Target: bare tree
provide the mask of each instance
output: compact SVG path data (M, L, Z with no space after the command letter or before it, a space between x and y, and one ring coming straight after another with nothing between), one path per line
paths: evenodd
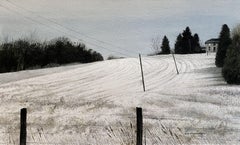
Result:
M240 24L237 25L233 28L231 36L232 34L232 37L240 37Z
M33 30L28 33L24 36L21 37L25 38L23 39L29 42L30 43L35 43L39 41L41 39L39 39L37 30L35 30L37 29Z
M157 54L161 52L161 44L162 40L160 36L155 36L157 37L152 38L151 42L151 46L154 51L155 54Z
M3 30L1 32L1 40L0 41L3 43L8 43L10 40L9 34L7 33Z
M8 35L4 35L3 38L3 43L8 43L9 41L9 36Z

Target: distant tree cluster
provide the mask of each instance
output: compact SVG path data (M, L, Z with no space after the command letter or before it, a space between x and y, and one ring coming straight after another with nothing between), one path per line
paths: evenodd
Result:
M185 54L200 53L204 53L200 45L200 40L198 35L196 32L193 36L189 27L186 27L186 28L183 32L178 35L175 43L174 52L177 54ZM152 47L154 50L156 55L157 54L170 54L171 50L169 45L169 41L167 37L168 36L164 36L161 42L159 35L158 37L152 39Z
M192 37L192 35L191 31L189 27L185 27L187 28L183 31L183 33L178 35L176 40L175 47L175 53L178 54L185 54L198 53L202 53L203 51L201 49L199 41L199 37L197 33L195 33Z
M11 42L0 44L0 73L7 72L18 71L37 67L39 68L44 67L50 64L60 64L58 65L65 64L75 62L87 63L97 61L102 61L103 59L102 55L99 53L90 49L87 49L84 44L74 44L67 38L61 37L50 41L42 43L38 42L31 42L27 40L22 39Z
M217 53L217 56L220 54L224 55L219 58L221 58L221 62L219 64L223 63L223 67L222 72L224 79L230 84L240 84L240 25L237 25L232 31L232 41L228 36L229 32L229 29L225 26L222 27L222 30L220 34L220 38L224 38L226 39L221 39L220 42L221 46L220 49L221 53ZM229 42L230 40L231 40L231 42ZM226 54L223 53L226 52ZM226 56L225 58L223 57ZM217 61L217 57L216 58ZM222 40L222 43L221 41ZM223 47L224 46L226 47Z

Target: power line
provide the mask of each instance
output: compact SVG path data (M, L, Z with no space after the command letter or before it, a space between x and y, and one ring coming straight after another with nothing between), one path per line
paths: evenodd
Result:
M106 44L117 48L123 49L131 53L138 53L136 52L130 51L119 46L117 46L109 42L100 40L88 35L82 33L71 28L63 26L62 24L58 23L57 22L52 20L52 19L44 17L40 15L35 14L36 16L41 17L41 18L53 23L70 31L77 33L86 37L94 40L100 43ZM23 7L14 3L9 0L5 0L18 8L20 8L24 10L33 14L34 14L33 11L30 10L25 8L26 7Z
M37 23L35 24L40 24L47 27L49 30L50 28L50 27L58 31L59 32L60 30L60 32L70 36L78 40L81 40L78 38L80 37L74 36L76 35L69 34L54 27L48 25L36 20L31 18L31 17L26 16L23 14L17 11L15 11L11 9L10 8L5 6L1 4L0 3L0 7L2 7L9 11L17 14L22 16L26 19L31 21L32 22ZM89 44L96 46L109 51L112 52L120 54L124 56L131 57L130 55L122 53L122 52L110 49L94 43L85 41L86 40L82 40L80 41L82 41Z
M39 17L40 17L45 20L49 22L54 23L54 24L63 28L69 31L73 32L77 34L82 35L99 43L102 43L107 45L112 46L116 48L122 49L130 53L138 54L137 53L137 52L130 51L121 47L115 45L111 43L97 39L95 38L82 33L71 28L63 26L63 25L57 22L52 20L52 19L47 18L40 15L35 14L31 11L27 9L12 2L8 0L5 1L9 3L12 5L13 5L18 8L22 9L27 12L31 13ZM114 51L113 52L128 56L130 55L127 55L121 52L117 51L115 51L108 49L105 47L97 45L96 44L87 42L88 41L80 40L85 42L93 45L96 46L106 49L110 51Z

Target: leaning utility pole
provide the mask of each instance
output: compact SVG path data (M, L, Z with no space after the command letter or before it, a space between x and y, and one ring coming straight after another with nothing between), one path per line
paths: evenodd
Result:
M141 56L141 54L139 54L140 65L141 69L141 74L142 78L143 90L145 93L145 84L143 70Z

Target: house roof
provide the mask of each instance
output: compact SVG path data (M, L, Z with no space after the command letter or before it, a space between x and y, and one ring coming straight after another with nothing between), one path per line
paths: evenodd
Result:
M204 43L206 44L213 43L219 43L219 39L217 38L213 38L208 40Z

